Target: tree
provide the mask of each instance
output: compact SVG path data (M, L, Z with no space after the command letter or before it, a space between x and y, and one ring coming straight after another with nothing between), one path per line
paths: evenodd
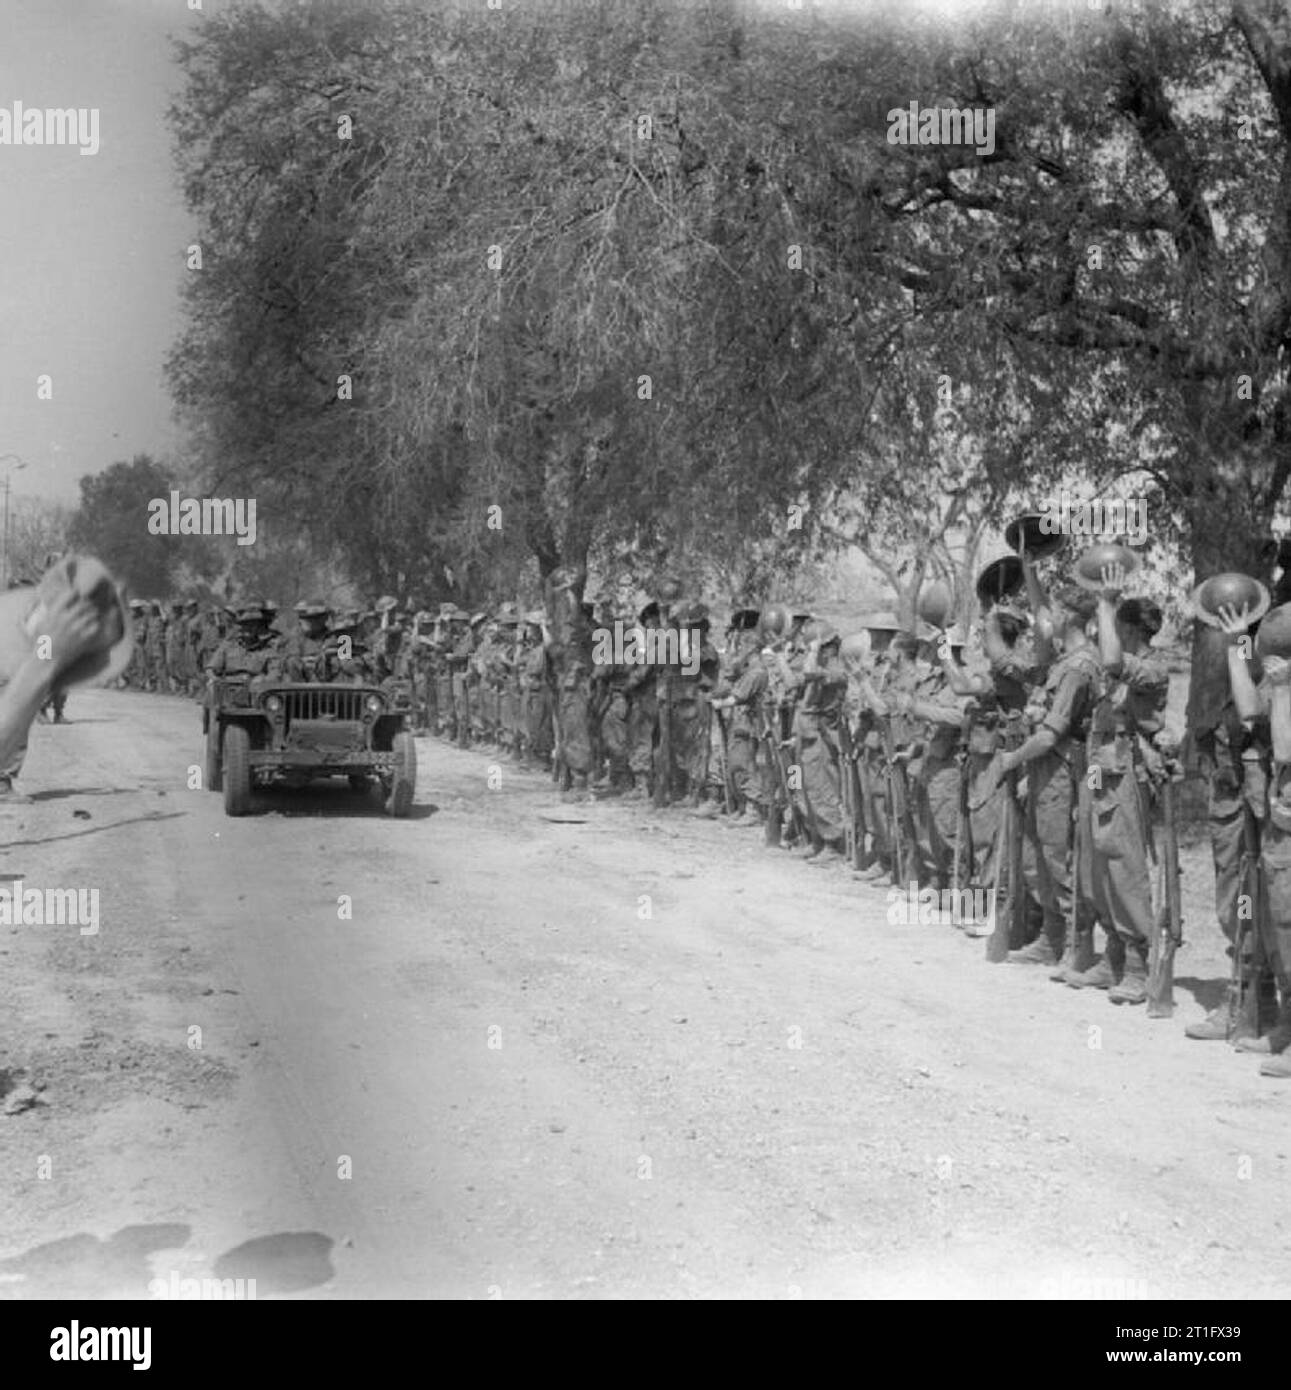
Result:
M129 463L117 461L101 473L80 478L81 500L68 528L68 547L97 556L137 597L168 599L172 592L172 572L180 557L201 547L201 538L149 534L149 502L156 497L168 500L172 485L168 471L146 454L138 454Z

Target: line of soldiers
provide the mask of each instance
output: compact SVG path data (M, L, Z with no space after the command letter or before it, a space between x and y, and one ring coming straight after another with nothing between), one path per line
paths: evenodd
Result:
M1165 985L1180 936L1175 790L1183 775L1177 736L1165 728L1169 664L1153 643L1163 624L1157 604L1123 594L1135 559L1124 546L1096 547L1078 579L1047 593L1024 541L978 580L982 622L970 647L952 630L877 622L845 637L826 621L781 606L735 608L718 652L708 610L671 585L634 613L577 600L582 578L559 570L549 586L547 608L523 614L510 603L491 616L444 605L417 648L426 723L458 744L488 743L551 771L570 792L685 803L692 813L751 828L815 866L847 866L860 880L936 890L978 887L991 906L987 921L958 922L970 935L990 935L988 958L1044 968L1053 980L1167 1017L1149 998L1149 966L1165 952ZM1228 998L1186 1034L1265 1053L1264 1075L1291 1076L1291 982L1281 961L1291 961L1291 894L1291 699L1287 696L1286 803L1252 797L1239 814L1242 783L1211 778L1211 830L1216 847L1217 907L1235 964ZM1227 705L1234 757L1248 772L1273 758L1269 696L1251 697L1235 676ZM598 655L597 638L619 630L671 629L690 636L686 661L662 666ZM1266 657L1259 689L1291 689L1291 609L1287 606L1286 661ZM1262 872L1256 930L1243 931L1239 885L1246 872ZM1248 638L1254 603L1213 616L1235 645Z
M291 626L261 599L226 607L134 603L138 642L127 682L145 689L200 690L201 673L243 671L291 680L406 681L416 726L466 746L488 744L553 775L566 793L684 804L692 814L751 828L815 866L846 866L861 880L940 891L976 888L990 904L988 919L957 922L969 935L989 935L988 958L1045 967L1052 979L1166 1016L1149 989L1154 950L1179 943L1177 853L1171 806L1182 764L1163 720L1169 685L1166 659L1152 644L1163 620L1155 603L1123 595L1133 556L1124 546L1095 547L1080 579L1046 593L1024 538L1009 537L1017 552L986 568L976 585L983 618L968 647L937 613L913 632L883 620L846 635L808 612L735 606L718 650L708 609L669 581L644 605L582 601L583 574L559 570L548 581L544 608L469 612L445 602L436 613L384 598L364 613L301 602ZM1221 575L1198 587L1193 606L1222 650L1190 711L1187 762L1207 781L1216 909L1233 965L1227 997L1186 1034L1264 1053L1263 1073L1291 1076L1291 806L1291 707L1291 584L1279 586L1274 612L1266 589L1248 576ZM649 637L677 639L648 659Z

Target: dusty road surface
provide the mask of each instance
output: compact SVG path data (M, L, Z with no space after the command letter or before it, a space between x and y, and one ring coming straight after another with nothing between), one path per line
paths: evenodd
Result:
M562 805L547 781L489 757L421 739L418 806L405 822L339 788L265 798L263 815L226 820L219 797L186 785L201 746L194 704L117 690L75 693L68 726L36 728L24 783L34 803L0 811L1 870L31 886L98 889L98 934L70 925L0 926L0 1084L14 1113L0 1114L0 1297L146 1295L151 1280L256 1279L256 1296L365 1297L1268 1296L1291 1294L1286 1194L1291 1188L1291 1085L1259 1077L1256 1058L1183 1038L1183 1026L1216 999L1223 970L1202 852L1185 865L1190 943L1178 960L1177 1015L1167 1022L1049 982L1041 969L985 963L982 944L947 925L889 925L886 890L763 848L758 833L621 803Z

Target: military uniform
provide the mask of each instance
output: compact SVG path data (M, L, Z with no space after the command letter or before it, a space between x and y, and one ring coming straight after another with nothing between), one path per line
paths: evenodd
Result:
M316 602L303 602L297 606L298 626L284 641L281 653L283 666L287 679L294 682L321 680L326 669L325 657L328 641L329 610L324 604Z
M149 691L164 691L168 686L168 677L166 665L166 626L161 603L154 600L151 606L151 612L146 639L147 676Z
M728 768L736 811L747 813L745 819L757 819L759 811L765 813L767 800L758 765L758 750L761 739L761 707L768 685L768 676L760 655L756 649L738 655L716 694L718 698L731 700L727 749Z
M711 717L708 701L719 671L718 655L707 639L709 621L707 608L700 603L684 608L676 618L680 635L682 665L672 673L670 712L671 747L674 769L674 790L688 798L692 806L697 806L706 790L711 754Z
M1064 971L1080 961L1078 957L1091 949L1093 918L1089 897L1090 869L1088 837L1072 835L1078 798L1087 794L1084 777L1085 748L1091 715L1098 693L1102 667L1093 649L1086 644L1064 654L1051 666L1043 688L1046 711L1040 725L1056 735L1055 747L1025 765L1026 785L1024 825L1037 850L1035 887L1042 909L1042 935L1028 952L1013 952L1010 957L1062 965ZM1074 907L1076 918L1076 940L1068 943L1068 925ZM1068 944L1077 955L1063 960Z
M553 728L551 674L549 658L542 640L539 614L531 613L528 618L520 658L518 663L522 688L526 754L529 759L545 765L551 755L553 747Z
M816 845L832 855L841 848L844 838L844 810L841 792L839 727L847 688L847 677L838 654L836 633L824 632L818 652L807 657L801 673L800 702L795 718L796 753L801 770L804 797Z
M911 784L920 868L919 879L941 889L951 887L956 838L958 834L961 784L960 742L965 702L954 695L946 676L940 669L932 668L916 677L914 699L921 706L930 707L936 716L925 721L922 756L911 770Z
M225 638L213 655L209 670L215 677L241 675L255 677L279 675L278 658L272 634L268 626L270 610L264 605L251 603L242 606L237 612L238 629L236 633Z
M1135 982L1144 980L1155 921L1149 860L1153 784L1159 782L1165 768L1150 741L1160 729L1168 693L1168 669L1159 654L1147 650L1124 654L1118 674L1102 673L1100 697L1092 713L1087 758L1089 774L1082 784L1082 813L1088 817L1091 908L1108 934L1104 965L1107 984L1125 983L1117 997L1141 994Z
M323 681L336 683L369 684L374 682L375 674L372 657L361 635L365 619L357 609L338 613L330 625L322 660Z

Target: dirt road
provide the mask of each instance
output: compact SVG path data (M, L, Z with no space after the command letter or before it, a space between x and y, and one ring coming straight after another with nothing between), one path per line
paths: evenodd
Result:
M982 944L945 925L889 925L886 891L762 848L759 834L620 803L562 806L546 780L479 753L419 739L420 779L414 818L399 822L340 788L264 798L265 815L226 820L219 797L187 786L201 749L196 707L183 700L110 690L74 694L68 726L36 728L24 783L35 802L0 812L1 868L30 886L98 888L100 927L0 925L0 1091L31 1084L41 1102L0 1117L0 1297L144 1295L151 1279L256 1278L256 1296L354 1297L1283 1296L1291 1292L1285 1228L1291 1086L1258 1076L1257 1059L1183 1038L1183 1027L1218 997L1223 968L1201 851L1185 865L1190 943L1178 960L1175 1019L1163 1022L1049 982L1043 969L985 964Z

